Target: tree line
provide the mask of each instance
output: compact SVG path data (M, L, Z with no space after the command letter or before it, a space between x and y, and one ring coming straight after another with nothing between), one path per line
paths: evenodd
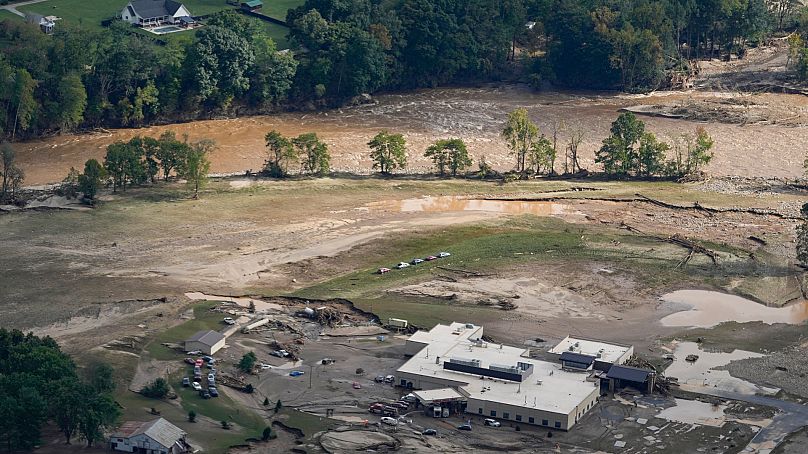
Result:
M0 329L0 449L10 452L29 450L41 444L41 427L48 421L54 422L68 444L76 437L82 438L90 446L104 439L104 431L115 426L121 411L110 395L115 389L112 367L103 363L89 368L86 378L80 377L75 365L54 340L49 337L42 338L15 330Z
M790 30L799 25L805 11L788 0L628 0L504 0L496 2L485 0L310 0L287 13L292 52L279 52L260 22L229 10L212 16L189 42L160 45L150 37L133 32L129 24L115 20L108 28L99 29L60 23L52 37L41 33L37 27L8 20L0 22L0 134L9 139L25 138L83 127L133 126L229 114L264 112L301 105L324 106L378 90L432 87L444 84L513 79L520 64L528 68L529 79L538 85L544 80L571 87L641 90L659 87L675 72L688 70L691 59L743 54L745 47L759 43L774 30Z

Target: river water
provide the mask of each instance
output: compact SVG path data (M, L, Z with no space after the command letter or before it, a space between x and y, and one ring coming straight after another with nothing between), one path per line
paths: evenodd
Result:
M14 145L26 175L26 185L35 185L61 181L71 166L82 169L85 159L103 157L107 145L117 140L127 140L136 135L159 136L164 130L174 130L180 138L187 133L191 141L206 138L214 139L220 148L212 155L214 173L231 173L260 169L265 158L264 135L273 128L289 136L312 131L324 138L332 154L332 166L335 170L367 174L373 170L366 144L379 130L386 129L405 134L409 145L409 172L430 172L431 162L422 156L424 150L433 140L456 136L467 141L470 155L477 161L483 154L494 169L509 170L514 163L500 135L508 112L524 106L545 135L552 136L552 124L562 124L568 130L581 127L586 133L581 152L583 167L594 168L594 152L608 134L610 125L621 108L641 104L669 103L711 94L675 93L646 96L566 92L535 92L523 86L508 85L476 88L444 88L378 95L374 104L325 111L202 121L137 129L123 129L83 135L66 135ZM774 125L735 125L650 117L642 117L649 129L665 139L694 131L697 127L704 127L716 139L715 158L707 170L716 175L772 176L796 176L800 173L804 150L808 147L808 130ZM778 102L791 101L790 95L764 95L777 97ZM564 159L561 155L557 170L562 170ZM794 98L793 104L805 102ZM566 132L559 135L564 140Z

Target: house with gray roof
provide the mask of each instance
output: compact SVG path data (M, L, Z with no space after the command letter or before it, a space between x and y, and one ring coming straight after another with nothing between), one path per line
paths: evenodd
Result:
M186 440L186 432L161 417L149 422L128 421L122 424L110 439L110 446L112 450L122 452L150 454L178 454L191 452L190 446Z
M130 0L120 13L120 17L126 22L143 27L148 27L166 24L183 24L189 21L193 22L191 13L182 3L172 0Z
M185 347L186 351L201 351L207 355L211 355L220 349L225 346L225 336L219 332L211 330L203 330L196 333L190 338L185 341Z

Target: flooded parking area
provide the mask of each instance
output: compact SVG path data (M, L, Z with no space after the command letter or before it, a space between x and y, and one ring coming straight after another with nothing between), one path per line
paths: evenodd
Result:
M726 409L726 405L716 405L696 400L677 399L675 401L676 405L667 408L661 411L657 416L659 418L682 423L714 426L715 427L720 427L724 425L726 421L724 410Z
M708 387L724 391L750 395L756 394L767 395L775 395L780 389L764 387L732 376L727 370L721 370L722 366L727 366L731 361L763 357L763 354L741 350L735 350L729 353L708 351L702 350L698 344L693 342L679 342L675 345L673 362L665 371L665 376L677 378L681 388L697 392L702 388ZM697 357L694 361L688 361L688 357L692 358Z
M734 321L740 323L758 321L769 324L777 323L798 324L808 320L808 301L804 301L783 307L769 307L741 297L714 291L692 290L679 290L662 296L661 301L671 304L689 306L690 309L671 314L661 319L662 325L670 327L712 327L723 322Z
M421 212L429 213L460 212L473 211L512 215L520 215L527 214L537 216L556 216L568 213L566 205L558 203L541 201L522 201L487 199L478 199L453 196L438 196L412 199L383 201L370 204L371 209L383 210L406 213Z

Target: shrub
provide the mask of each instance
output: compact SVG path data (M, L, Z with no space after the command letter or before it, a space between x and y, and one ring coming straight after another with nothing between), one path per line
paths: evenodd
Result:
M160 377L145 385L141 390L141 394L147 397L151 398L160 399L165 398L169 391L169 386L165 379Z

